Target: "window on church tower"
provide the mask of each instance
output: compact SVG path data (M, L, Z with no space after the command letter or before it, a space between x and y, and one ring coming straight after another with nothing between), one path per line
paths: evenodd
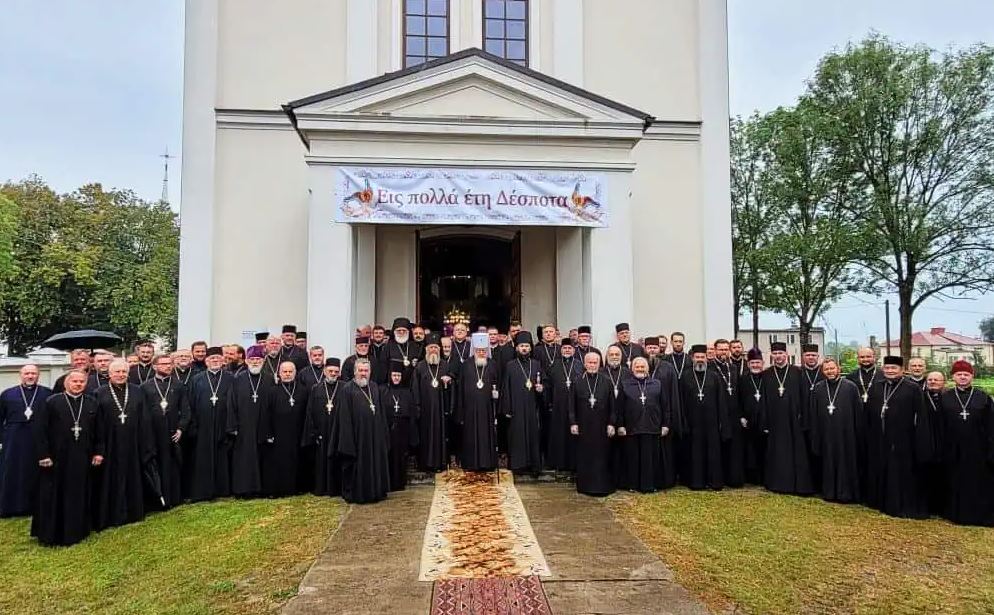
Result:
M405 0L404 7L404 66L408 67L424 63L430 60L442 57L449 54L449 0Z
M484 50L490 53L527 67L528 61L528 0L484 0Z

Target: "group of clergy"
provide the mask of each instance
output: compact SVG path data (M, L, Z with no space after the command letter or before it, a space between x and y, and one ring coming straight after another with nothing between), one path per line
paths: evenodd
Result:
M947 388L941 373L924 374L924 362L914 358L906 375L900 357L885 357L881 369L871 348L859 351L859 368L844 377L835 359L821 360L817 346L804 345L801 366L791 365L784 343L773 343L769 365L757 348L744 354L741 342L721 340L685 350L685 335L653 337L634 343L628 323L617 324L614 341L603 352L593 346L589 325L562 336L554 325L537 328L538 342L519 326L470 333L467 326L457 323L446 338L398 317L390 330L377 326L357 331L354 354L342 361L299 342L296 327L287 324L279 337L262 332L250 348L193 343L192 349L157 355L149 342L138 345L134 365L104 352L72 352L72 368L51 390L38 384L37 366L22 367L20 383L0 394L0 516L33 515L31 531L43 545L75 544L92 531L138 521L149 511L221 497L279 497L309 491L357 503L374 502L405 486L411 457L423 471L438 472L455 463L466 471L491 472L504 463L511 471L537 475L545 469L574 473L578 492L601 497L619 488L648 493L681 484L693 489L719 489L753 483L779 493L821 496L833 502L862 502L891 515L920 518L938 513L959 524L994 525L994 401L972 384L973 366L962 360L952 366L955 386Z

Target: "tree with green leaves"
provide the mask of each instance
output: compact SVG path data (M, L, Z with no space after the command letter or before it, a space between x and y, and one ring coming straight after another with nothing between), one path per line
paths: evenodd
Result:
M883 37L876 36L823 57L804 97L828 122L834 157L849 167L861 191L848 200L852 212L862 219L876 238L873 254L860 263L874 283L868 290L897 292L899 300L901 354L910 357L913 314L917 308L933 296L949 298L994 287L994 98L994 50L984 45L940 54L923 46L909 47L896 44Z
M94 328L114 331L129 341L148 336L175 338L179 237L177 216L165 205L144 203L129 191L106 191L95 183L70 194L58 195L36 176L25 180L0 186L0 196L12 203L16 223L10 236L13 271L4 276L0 260L0 337L6 338L11 354L24 353L54 333L77 328ZM0 243L3 239L3 216L0 212Z
M982 337L985 341L994 342L994 316L990 316L980 321L979 326Z

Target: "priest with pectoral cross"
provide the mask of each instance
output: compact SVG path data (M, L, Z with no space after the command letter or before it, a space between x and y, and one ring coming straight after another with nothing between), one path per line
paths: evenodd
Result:
M861 501L861 466L865 444L865 421L862 400L856 384L841 375L840 367L834 359L828 358L821 364L822 376L809 396L809 436L814 456L820 463L821 482L820 491L822 498L827 501L847 503Z
M412 325L409 319L401 317L394 320L393 327L393 338L387 343L385 365L388 371L394 368L393 362L397 360L402 368L402 385L409 388L412 376L415 368L423 351L420 343L413 341L410 334ZM389 372L386 384L390 385Z
M744 430L743 415L739 403L739 392L741 375L737 368L738 364L733 360L731 352L732 343L725 339L719 339L714 342L715 358L710 367L721 377L723 388L726 393L728 438L722 442L722 451L723 477L725 486L740 487L745 483L745 461L746 435Z
M418 431L411 426L419 414L410 387L403 380L405 372L412 372L409 366L405 366L402 360L394 358L390 363L388 384L383 387L383 398L385 402L390 430L389 472L390 482L390 491L404 490L407 482L407 471L409 452L418 443Z
M458 376L452 384L455 388L453 403L453 412L460 431L459 459L461 467L466 471L484 472L496 470L498 464L497 453L496 408L499 403L499 391L498 368L494 359L488 358L489 341L486 335L475 335L472 339L472 356L458 368Z
M786 343L774 342L770 345L773 365L766 369L762 377L761 395L764 400L761 410L760 427L766 435L765 485L768 490L779 493L808 495L814 492L810 474L808 452L803 431L805 410L802 404L806 398L804 378L797 367L789 364Z
M138 363L129 369L129 382L136 385L142 385L153 377L155 371L153 366L154 346L151 341L143 340L136 345L136 354L138 359Z
M729 411L729 397L726 387L726 381L716 365L709 365L707 358L707 347L703 344L695 344L690 350L691 368L686 371L680 381L682 408L686 426L686 439L688 443L687 475L682 480L689 488L697 490L707 488L720 491L725 485L724 470L722 458L723 442L731 438L731 418Z
M33 418L51 394L51 390L38 384L39 370L35 364L26 364L19 371L19 384L0 393L0 518L29 515L33 512L38 474L38 466L34 448L31 427Z
M655 492L665 487L667 473L674 471L664 466L663 448L673 437L671 433L681 425L679 404L674 391L664 391L660 381L650 377L648 360L642 356L633 360L631 372L622 381L619 395L616 401L616 435L621 438L625 461L625 474L622 478L623 487L644 493Z
M974 367L966 361L960 359L952 365L952 376L956 386L942 393L940 407L941 456L946 488L942 516L956 524L987 526L994 525L994 428L994 402L989 394L973 385Z
M154 457L158 467L162 491L160 504L166 509L182 504L182 470L183 458L181 447L182 435L188 431L190 415L186 386L174 375L174 366L172 357L167 354L153 356L152 364L155 374L140 387L144 397L145 416L150 425Z
M64 393L52 396L37 406L31 422L36 462L39 468L38 500L31 522L31 534L43 545L72 545L84 539L91 532L92 520L91 482L93 475L92 468L103 464L103 431L99 425L96 404L92 395L86 393L87 373L83 370L71 370L63 381Z
M312 493L316 495L341 496L341 463L333 445L338 432L338 415L337 408L341 406L340 391L345 387L340 378L341 362L339 358L333 357L325 360L323 379L310 389L307 410L301 442L302 446L314 446L314 483Z
M502 413L509 419L508 430L509 467L513 472L528 472L535 476L541 473L542 469L540 426L545 376L542 372L541 364L531 356L532 336L530 332L522 331L515 336L514 342L516 351L515 356L505 368L499 401Z
M294 361L284 360L279 367L279 383L269 388L268 418L260 434L264 442L260 462L263 494L270 497L282 497L306 491L299 463L300 453L300 443L309 392L297 379L297 369Z
M95 528L103 529L140 521L145 517L143 471L154 455L150 425L145 416L144 407L144 395L140 386L129 383L129 367L125 359L115 359L109 366L109 383L95 392L97 411L105 431L104 454L106 461L101 468L95 511Z
M867 504L891 516L911 518L926 518L928 514L927 465L933 459L934 447L930 412L926 411L926 403L921 388L903 378L903 359L898 356L884 357L884 381L871 389L865 408L867 424L867 452L865 500Z
M577 454L576 465L576 488L579 493L594 496L606 496L614 492L616 487L612 463L613 458L611 442L616 433L617 416L613 388L605 374L600 370L601 356L592 352L583 357L583 371L571 387L569 397L569 412L570 432L576 439Z
M438 333L431 333L425 337L425 358L415 368L411 388L418 413L416 419L418 435L418 462L421 469L430 472L437 472L447 468L449 452L447 438L448 418L452 411L452 397L456 384L449 372L449 360L442 358L440 337Z
M355 366L355 377L341 392L341 406L338 410L339 429L335 449L342 460L343 468L342 494L345 501L352 503L367 503L379 501L386 498L390 487L389 468L389 455L390 433L387 410L385 406L387 397L381 388L370 381L370 363L366 360L357 360Z
M232 440L231 455L231 489L233 496L245 498L254 497L262 493L262 479L260 454L269 434L271 396L270 391L275 385L263 373L266 350L260 345L252 345L246 351L246 370L234 378L231 391L227 398L227 422L226 431Z
M856 384L859 390L862 402L865 404L868 400L870 391L882 385L884 378L883 372L877 368L875 351L868 347L858 348L857 355L857 369L845 376Z
M227 417L228 397L232 390L234 378L229 371L223 369L223 352L220 346L206 348L205 369L192 377L189 393L191 413L190 436L193 440L191 447L192 452L191 467L188 483L189 498L194 501L203 501L230 495L230 462L231 450L227 427Z
M746 371L739 379L739 394L740 422L745 434L745 469L746 479L750 484L759 485L764 484L766 434L759 427L760 418L763 414L762 410L765 400L762 393L763 385L763 373L765 365L761 349L751 347L746 356Z
M561 358L552 364L548 373L549 386L545 386L546 396L545 405L549 410L542 416L546 423L547 449L547 466L554 470L565 471L574 471L576 466L576 440L570 433L571 422L569 416L570 403L574 387L583 372L582 359L575 358L573 341L567 338L562 341L560 348Z

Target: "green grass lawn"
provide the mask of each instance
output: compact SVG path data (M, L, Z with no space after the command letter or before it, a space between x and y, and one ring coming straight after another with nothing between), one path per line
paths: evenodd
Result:
M281 500L223 501L184 506L168 512L151 515L144 522L93 534L85 542L66 548L45 548L29 537L29 520L0 520L0 614L27 613L269 613L296 593L297 585L338 524L339 515L345 506L338 500L305 496Z
M974 380L974 382L978 387L982 388L991 394L994 394L994 378L979 378Z
M957 527L941 520L917 521L892 519L863 507L829 504L818 499L775 495L758 489L694 492L682 488L650 496L621 496L611 501L616 513L646 544L674 569L678 581L703 599L709 607L718 611L734 607L749 613L994 613L994 529Z

